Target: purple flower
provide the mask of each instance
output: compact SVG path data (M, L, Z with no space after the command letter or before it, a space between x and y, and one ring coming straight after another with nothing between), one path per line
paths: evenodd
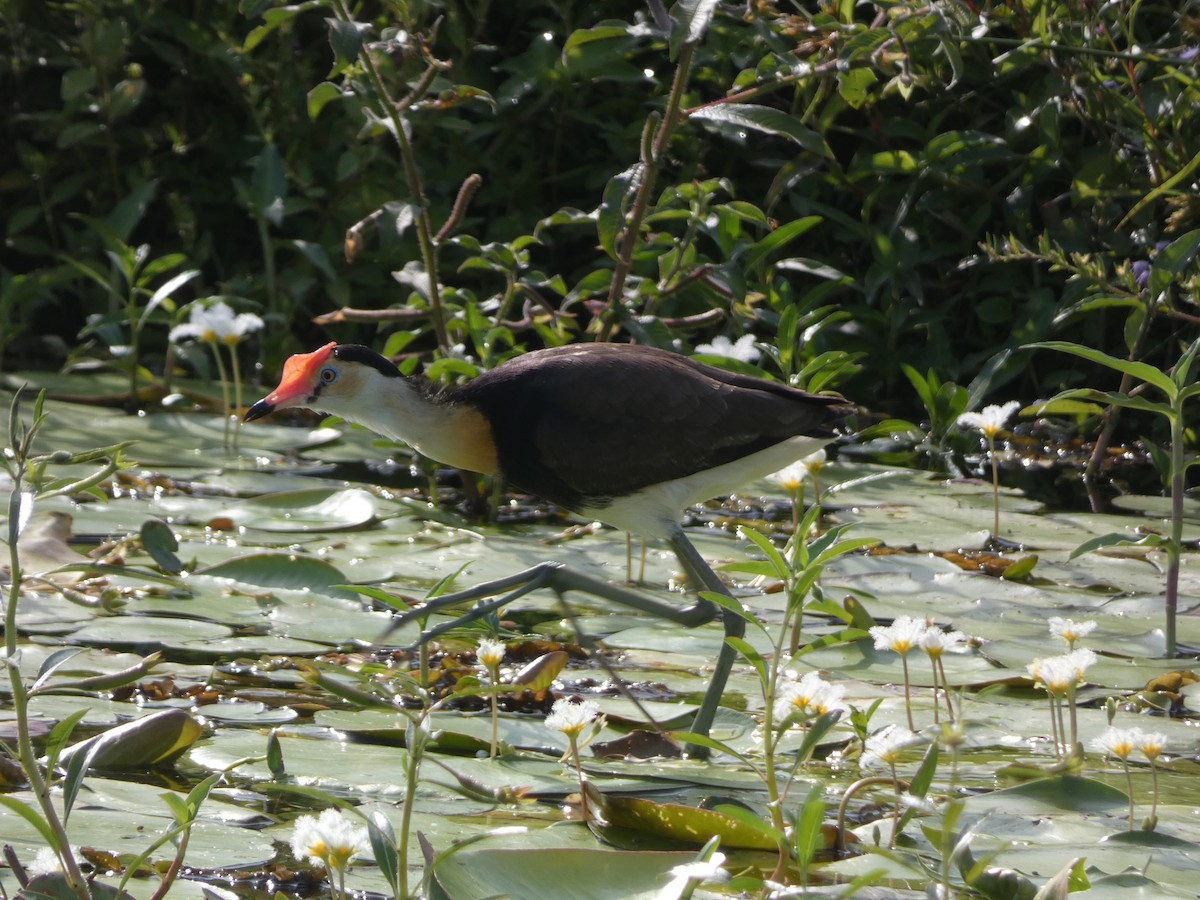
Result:
M1136 282L1139 287L1145 287L1149 280L1151 269L1151 263L1147 260L1134 260L1131 266L1132 273Z

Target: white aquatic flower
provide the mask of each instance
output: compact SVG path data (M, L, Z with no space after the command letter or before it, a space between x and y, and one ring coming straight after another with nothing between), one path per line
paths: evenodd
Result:
M815 716L834 711L845 711L847 707L844 702L845 688L841 685L828 682L821 678L817 672L811 671L806 673L798 680L784 680L779 685L773 708L774 719L779 722L784 721L788 716L798 712L806 716Z
M1096 663L1098 659L1097 654L1092 650L1085 648L1078 648L1065 655L1076 671L1078 681L1082 682L1087 669Z
M695 353L727 357L748 363L757 362L761 355L755 344L754 335L746 334L734 341L723 335L715 337L712 342L699 345L695 348Z
M809 471L802 461L796 461L769 476L769 478L790 493L795 493L809 476Z
M369 850L368 830L364 827L355 825L349 815L334 807L321 812L319 816L303 815L296 820L291 843L292 851L296 859L339 871L344 871L353 857Z
M1094 620L1077 621L1067 618L1054 616L1047 621L1051 636L1063 638L1070 646L1087 636L1098 626Z
M1120 728L1109 726L1093 743L1094 749L1105 755L1116 757L1124 761L1128 759L1141 742L1142 736L1141 728Z
M221 342L234 346L251 332L261 329L264 324L260 317L251 313L235 314L232 308L222 300L209 304L197 302L190 305L189 321L170 330L169 340L176 343L192 339L197 339L210 344Z
M727 882L731 878L723 866L727 856L719 851L713 853L708 861L694 861L676 866L669 870L672 880L656 896L656 900L677 900L686 889L690 883Z
M859 762L861 768L866 769L889 768L895 764L902 752L920 742L920 736L905 728L897 726L884 728L867 738Z
M956 421L959 426L979 429L987 438L993 438L1006 427L1008 421L1022 405L1017 401L1010 401L1002 405L987 405L979 412L967 412L960 415Z
M1166 738L1165 734L1154 732L1141 732L1138 739L1138 747L1141 751L1152 763L1160 757L1164 749Z
M874 626L869 629L869 633L874 640L875 650L890 650L903 656L915 647L920 646L923 637L930 627L926 622L903 614L894 620L891 626Z
M569 736L578 737L590 723L600 715L600 707L596 701L589 699L575 702L568 698L559 698L553 705L551 712L545 720L545 726L550 729L560 731Z
M43 846L37 852L33 860L25 866L28 876L35 877L41 875L48 875L64 871L61 857L51 846ZM71 853L75 858L79 858L79 847L71 846Z
M827 459L827 454L825 448L820 448L800 461L810 476L815 477L823 467Z
M499 666L505 657L506 645L502 641L485 638L480 640L476 652L476 657L479 663L491 670Z
M1078 649L1066 654L1044 659L1036 659L1025 668L1034 682L1044 687L1051 695L1064 695L1070 692L1075 686L1083 681L1086 670L1097 661L1097 656L1093 651L1086 649Z
M944 631L936 627L928 627L922 636L919 643L922 650L933 659L939 658L948 651L954 652L966 647L967 637L962 631Z
M815 452L790 464L786 467L774 473L768 477L789 492L796 492L804 481L814 478L825 464L827 457L825 449L820 449Z

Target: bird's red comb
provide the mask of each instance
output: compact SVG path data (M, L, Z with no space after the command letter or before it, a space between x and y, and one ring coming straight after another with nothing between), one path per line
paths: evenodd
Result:
M310 353L292 355L285 361L281 380L277 388L268 396L267 401L276 406L285 406L289 401L297 396L310 394L315 371L327 361L338 343L331 342Z

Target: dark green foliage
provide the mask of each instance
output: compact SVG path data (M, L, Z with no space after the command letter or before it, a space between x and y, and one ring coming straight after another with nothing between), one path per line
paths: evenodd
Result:
M1029 399L1082 380L1115 389L1101 370L1077 371L1018 350L1031 340L1066 339L1163 366L1178 356L1178 332L1194 333L1195 246L1156 265L1161 248L1190 229L1200 209L1191 192L1200 160L1194 56L1200 11L1154 0L1139 4L1019 3L752 4L744 14L694 1L670 12L623 2L387 3L351 9L334 0L280 6L84 0L78 3L9 1L0 13L7 53L0 72L8 139L0 143L0 212L6 241L0 264L0 343L11 365L61 356L95 316L111 315L110 298L81 270L108 266L104 233L201 274L174 295L175 306L213 293L244 298L268 315L267 365L329 337L385 344L377 319L325 328L311 318L343 307L403 312L382 328L410 353L460 342L485 367L521 349L598 334L688 349L715 336L751 333L774 348L761 363L767 374L843 390L878 410L913 418L922 410L903 367L970 388L971 403L1012 396ZM655 179L620 296L609 297L636 192L647 170ZM165 319L142 333L144 365L164 358ZM354 264L342 256L347 229L359 223ZM412 158L397 150L395 122L403 121ZM432 298L426 275L432 259L439 278ZM446 377L471 368L442 362Z

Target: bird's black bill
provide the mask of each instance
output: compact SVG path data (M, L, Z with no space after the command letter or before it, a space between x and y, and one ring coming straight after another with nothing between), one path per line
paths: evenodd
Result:
M243 418L244 422L252 421L263 417L274 411L275 406L264 399L257 402L250 407Z

